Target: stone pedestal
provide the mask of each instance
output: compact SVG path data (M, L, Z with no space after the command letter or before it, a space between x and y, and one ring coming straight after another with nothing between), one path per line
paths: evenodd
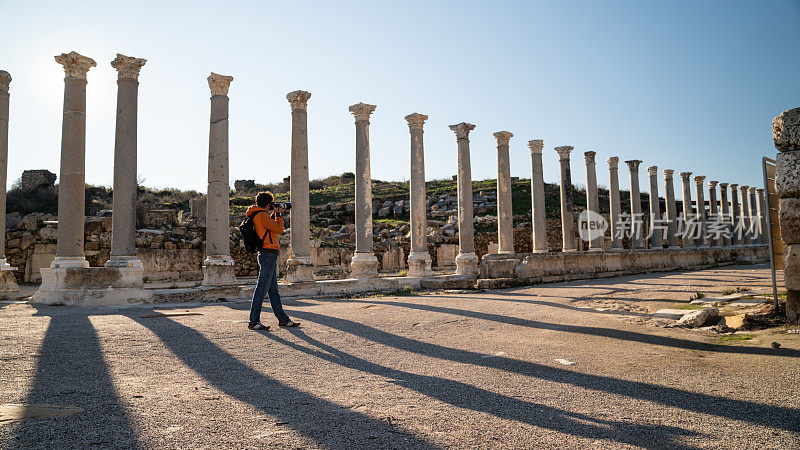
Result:
M722 222L723 235L721 240L721 244L726 247L731 245L731 236L730 207L728 199L728 183L719 183L720 191L720 219Z
M570 161L570 153L574 147L572 146L560 146L555 148L559 155L560 169L560 199L562 230L562 252L569 252L577 251L577 248L574 233L574 207L573 188L571 180Z
M19 288L13 273L17 269L11 266L6 262L5 253L5 244L6 240L5 227L6 203L7 166L8 148L9 104L10 97L9 88L11 77L8 72L0 70L0 293L5 292L18 292Z
M410 251L408 257L408 275L414 277L422 277L432 275L431 265L432 261L427 248L426 196L423 135L423 125L428 116L416 112L405 117L409 127L410 137L410 217L411 240Z
M674 170L670 169L666 169L663 171L665 182L665 205L667 220L667 238L669 249L675 249L679 248L677 238L677 206L675 201L673 177Z
M233 77L211 73L208 82L211 93L211 101L208 173L208 186L206 220L206 258L203 264L204 277L202 282L203 286L222 286L238 284L234 271L234 263L230 254L229 183L228 112L228 90Z
M530 140L528 143L531 153L531 174L532 224L532 233L533 253L544 253L548 252L546 232L546 214L545 191L543 177L543 163L542 158L543 140Z
M369 139L369 117L377 106L359 103L349 107L349 111L355 116L356 140L355 218L356 235L355 252L351 262L351 276L355 278L364 278L377 277L378 262L373 249L372 197L371 186L370 152Z
M738 190L738 184L730 184L731 202L731 209L730 224L732 232L731 237L731 245L740 246L743 244L743 237L739 223L741 220L741 211L739 203Z
M499 253L503 254L514 253L513 221L512 198L512 186L510 170L509 142L513 134L507 131L501 131L493 134L497 141L497 158L498 162L497 191L497 212Z
M458 202L459 254L455 257L457 274L476 278L479 272L477 255L475 254L474 245L473 201L471 171L469 136L470 131L474 129L475 125L463 122L449 127L456 134L458 150L458 165L457 180Z
M118 72L117 112L116 123L114 163L112 238L110 258L105 267L128 268L125 275L132 277L139 276L139 286L143 272L143 266L137 255L135 242L136 238L137 165L138 80L139 72L147 60L118 54L111 64Z
M662 229L657 226L661 220L660 204L658 192L658 166L648 166L649 184L649 197L650 219L651 249L663 249L662 236L663 232Z
M696 213L700 228L700 235L697 241L698 247L707 247L707 229L705 205L704 192L704 184L705 176L695 176L694 180L696 184Z
M683 248L691 248L695 246L695 243L693 239L689 234L691 230L688 224L696 220L692 207L691 186L691 182L690 178L692 174L691 172L681 172L680 174L682 182L682 211L684 227L683 228Z
M621 204L619 188L618 166L619 158L615 156L608 158L610 178L609 194L610 212L610 218L611 222L610 226L612 239L611 246L612 250L618 250L623 248L622 243L622 238L624 230L619 220L621 213Z
M32 297L31 302L43 304L55 304L79 306L91 306L122 305L132 303L148 303L153 301L153 293L142 288L142 271L135 267L81 267L67 266L41 270L42 282L40 289Z
M599 216L600 214L600 209L597 183L595 158L596 152L592 151L584 152L585 159L587 186L586 185L587 197L587 210L594 212ZM602 251L604 236L600 234L599 236L589 241L589 251Z
M783 112L772 121L774 143L779 152L776 159L776 188L779 199L779 223L781 231L781 239L786 246L784 252L784 278L787 291L786 314L788 320L794 322L800 321L800 231L800 173L800 108L795 108Z
M632 228L631 237L631 249L643 249L642 236L642 223L641 200L638 171L641 160L630 160L625 161L629 168L630 176L630 189L631 211L631 224Z
M313 266L310 247L310 209L309 186L307 120L307 103L311 94L305 91L293 91L286 96L291 106L292 121L291 150L290 198L293 208L289 211L291 228L290 243L290 253L287 263L287 282L306 282L313 281Z

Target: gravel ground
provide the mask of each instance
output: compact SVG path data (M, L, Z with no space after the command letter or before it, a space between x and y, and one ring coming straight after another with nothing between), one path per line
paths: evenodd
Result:
M72 405L85 410L72 416L0 423L0 448L266 448L526 448L541 447L800 448L800 334L786 334L786 327L755 332L752 340L726 345L710 332L658 327L647 314L686 301L697 291L713 294L729 288L769 286L769 271L762 265L644 275L481 292L444 292L413 296L288 302L286 311L303 326L258 333L246 329L247 302L119 308L42 307L19 303L0 303L0 403ZM262 317L276 328L269 309ZM770 348L773 340L782 343L781 349Z

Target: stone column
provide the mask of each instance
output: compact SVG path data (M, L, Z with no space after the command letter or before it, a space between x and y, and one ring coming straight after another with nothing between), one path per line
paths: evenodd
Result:
M586 167L586 175L587 183L586 187L587 197L587 209L599 215L600 215L600 209L596 173L596 164L595 160L596 152L592 151L584 152ZM601 235L589 241L589 251L602 251L604 236Z
M528 143L531 153L531 168L532 172L531 183L532 213L532 233L533 253L546 253L548 250L546 232L546 215L545 192L543 177L543 163L542 158L543 140L530 140Z
M104 266L108 267L129 268L138 285L142 283L143 263L138 259L136 247L137 161L138 83L139 72L147 60L118 54L110 64L118 73L117 109L114 160L112 236L110 259Z
M208 173L206 225L206 258L203 264L203 285L210 286L232 285L237 283L234 272L234 262L230 254L229 181L228 109L229 99L227 94L233 77L213 73L207 78L211 94Z
M292 119L291 150L290 195L292 206L290 212L290 253L287 262L287 282L304 282L313 281L313 266L310 250L310 209L309 186L308 149L307 116L307 102L312 95L308 92L299 90L288 93L286 97L290 104Z
M510 169L509 142L513 134L507 131L501 131L493 134L497 141L498 174L497 181L497 212L499 253L514 253L513 219L512 200L512 191Z
M656 228L656 224L661 220L660 204L658 192L658 166L651 166L647 168L649 176L649 199L650 219L651 241L651 248L656 249L663 249L662 236L663 231Z
M414 113L405 117L409 127L411 147L410 152L410 217L411 239L410 252L408 256L408 275L415 277L424 277L432 274L431 267L432 260L428 251L426 236L427 229L426 210L426 193L423 136L423 124L428 119L427 115Z
M560 165L560 197L562 232L562 252L571 252L577 250L574 234L574 218L573 207L574 203L573 194L573 189L571 180L570 161L570 153L574 147L572 146L562 146L554 148L559 153Z
M749 186L739 186L740 198L741 199L740 206L740 217L742 233L742 245L752 245L752 240L749 231L751 224L749 201L748 194Z
M618 167L619 158L615 156L608 158L610 177L610 191L609 195L610 209L610 225L612 241L611 245L612 249L623 249L622 240L619 236L625 231L621 229L621 225L618 221L621 214L621 204L619 188Z
M722 238L722 245L727 247L731 245L731 240L730 233L731 229L730 222L730 208L728 200L728 183L719 183L720 189L720 205L722 228L724 232Z
M697 247L708 247L706 236L707 236L707 229L704 194L704 184L705 176L695 176L694 180L696 184L696 212L700 228L700 235L697 241Z
M759 242L764 245L769 245L769 239L767 227L769 226L768 218L769 212L766 206L766 201L764 195L764 189L760 188L756 190L757 194L757 212L760 219L760 238Z
M779 152L776 158L776 189L779 200L779 222L782 240L785 245L784 254L784 272L785 286L787 290L786 311L787 319L792 322L800 321L800 108L795 108L783 112L773 120L772 125L774 143Z
M756 245L761 244L761 219L758 213L758 202L756 196L756 187L749 187L748 194L749 192L749 209L752 233L750 234L751 240L751 244Z
M708 221L716 224L720 224L721 220L717 203L717 181L709 181L709 200L710 214ZM721 246L722 242L720 238L716 237L716 233L710 237L712 246L717 247Z
M5 231L6 197L7 170L9 118L9 103L10 98L9 87L12 78L8 72L0 70L0 292L17 292L19 289L13 273L17 268L12 267L6 262L5 251L6 234Z
M86 99L87 71L96 65L95 61L73 51L55 57L56 61L64 66L66 75L65 83L58 204L57 253L50 269L59 269L88 267L84 252L85 181L85 142L86 120Z
M349 107L349 111L354 115L356 132L356 169L355 198L356 248L351 263L351 276L355 278L366 278L377 277L377 268L378 262L373 250L372 196L371 181L369 134L369 118L376 106L363 103L358 103Z
M741 213L738 194L738 184L730 184L731 198L731 211L730 224L732 232L731 237L731 245L739 246L743 245L743 237L737 233L737 226L741 218Z
M456 133L458 149L458 169L457 178L459 245L459 253L456 258L457 273L475 278L478 274L478 259L475 253L474 246L473 202L469 138L469 132L474 129L475 125L463 122L448 127Z
M686 232L690 231L687 225L689 222L694 220L694 214L692 209L691 190L690 179L692 172L681 172L680 174L682 181L682 209L684 226L683 243L683 248L690 248L695 246L693 239L687 236Z
M675 249L679 248L677 241L677 211L675 199L673 178L674 170L670 169L666 169L663 171L665 182L665 204L667 220L667 235L668 245L670 249Z
M638 171L641 160L630 160L625 161L629 168L630 176L630 190L631 212L631 224L632 228L631 239L631 245L632 249L639 249L643 248L642 241L642 225L641 200Z

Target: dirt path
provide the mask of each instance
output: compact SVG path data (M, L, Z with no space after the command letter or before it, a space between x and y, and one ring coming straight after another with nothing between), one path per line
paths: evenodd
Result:
M798 448L800 436L800 337L779 329L754 333L753 339L737 344L722 344L714 333L658 327L646 321L651 311L685 302L698 290L712 295L741 286L768 286L770 277L765 266L741 266L545 285L511 290L338 300L309 300L286 305L290 315L304 325L298 329L259 333L246 330L247 304L237 302L173 307L80 308L1 304L0 309L0 404L18 403L75 406L84 411L62 417L0 422L0 448L137 447L149 448L224 447L249 448L413 448L650 447L723 447ZM768 345L777 339L783 346L776 350ZM268 309L264 321L275 325Z

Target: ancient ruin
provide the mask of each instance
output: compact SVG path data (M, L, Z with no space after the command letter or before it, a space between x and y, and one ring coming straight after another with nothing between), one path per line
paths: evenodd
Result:
M576 207L570 164L571 145L555 147L560 160L560 224L547 218L542 162L543 140L530 140L531 163L529 232L525 237L515 231L509 147L513 132L496 131L498 177L494 194L473 193L470 159L470 133L476 126L465 122L449 126L456 136L457 198L426 196L423 129L427 116L416 112L405 117L409 128L411 172L407 198L374 203L370 170L369 123L376 106L358 102L349 108L355 119L354 202L311 207L308 150L308 92L299 90L286 94L291 113L291 176L284 179L291 203L289 236L281 240L280 271L287 281L282 289L286 296L312 296L413 287L492 287L712 265L729 262L763 260L766 254L763 190L710 180L706 202L704 175L695 176L695 203L692 199L690 172L681 172L683 195L681 215L674 194L673 169L664 169L664 199L659 196L658 165L648 166L648 201L643 201L639 189L639 160L627 160L630 176L630 202L623 212L616 155L608 158L611 184L602 205L596 177L595 151L584 152L587 180L585 209L604 222L605 233L584 241L575 222L584 207ZM247 206L229 196L228 91L233 77L212 73L208 78L211 97L207 194L189 201L191 214L184 218L167 209L137 210L137 97L139 72L147 61L118 54L111 64L118 71L117 124L114 159L113 211L100 211L98 217L84 217L84 163L86 74L96 62L73 51L56 57L66 71L61 175L59 179L58 216L9 216L14 223L8 241L22 272L17 276L4 258L0 268L5 292L16 291L17 280L36 281L41 268L41 287L33 298L34 302L73 304L114 304L248 296L257 269L231 225L232 207ZM9 74L0 71L0 175L5 176L5 155L7 151ZM322 246L319 233L312 233L311 224L324 224L335 236L355 235L353 248ZM785 141L780 159L786 162L794 141L784 136L789 119L776 119L776 143ZM408 225L390 231L372 222L374 217L408 217ZM46 171L23 176L23 185L53 186ZM783 182L781 219L786 222L793 191ZM487 241L475 228L489 224L496 226L496 241ZM145 282L200 282L187 287L155 288ZM234 185L237 193L257 190L255 180L238 180ZM332 220L352 214L353 222L340 225ZM401 276L383 277L378 272L406 270ZM786 284L792 293L800 289L789 275ZM347 278L327 278L328 274L344 274Z

